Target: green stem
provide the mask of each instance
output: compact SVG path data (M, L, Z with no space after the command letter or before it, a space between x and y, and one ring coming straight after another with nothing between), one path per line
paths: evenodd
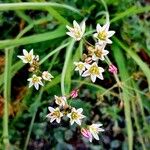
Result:
M66 95L66 91L67 92L69 91L65 90L65 86L66 82L65 84L65 78L67 73L67 69L70 64L69 63L70 59L71 59L73 47L75 42L74 40L71 40L67 48L66 53L65 60L62 72L61 79L61 89L62 95ZM69 87L66 86L67 90Z
M32 118L29 129L25 143L24 148L24 150L27 150L27 148L29 141L32 130L35 119L38 109L38 107L37 107L33 114ZM40 91L40 93L37 99L36 103L38 103L42 100L41 99L43 92L43 86Z
M5 63L4 78L4 108L3 123L3 137L4 149L7 150L8 150L9 146L9 134L8 127L9 117L8 119L9 115L9 102L11 98L10 94L11 92L11 75L10 77L11 72L10 67L11 69L11 63L13 51L8 49L5 49Z

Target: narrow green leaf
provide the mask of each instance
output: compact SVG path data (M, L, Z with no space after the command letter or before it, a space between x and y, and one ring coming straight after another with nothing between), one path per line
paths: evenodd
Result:
M45 41L55 39L61 37L65 35L65 30L64 26L61 26L59 27L54 31L43 33L29 36L18 39L10 40L4 40L0 41L0 49L2 49L6 47L16 46L29 44Z

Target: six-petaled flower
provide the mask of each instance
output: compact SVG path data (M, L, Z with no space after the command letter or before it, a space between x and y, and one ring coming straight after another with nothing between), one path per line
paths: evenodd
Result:
M99 128L103 125L99 123L100 124L93 124L88 127L89 130L93 137L97 140L99 140L99 135L98 137L99 132L103 132L105 130L103 128Z
M77 41L78 41L83 37L85 30L85 21L84 21L79 25L74 19L73 23L73 27L67 26L69 25L66 26L69 31L70 32L66 32L66 34L70 36L76 40Z
M42 78L47 81L51 81L51 78L55 78L47 71L44 71L42 74Z
M103 80L103 75L101 74L105 71L104 70L102 67L98 67L97 63L95 61L92 65L88 64L86 64L86 66L87 70L81 75L84 77L90 76L93 83L94 82L96 81L96 77L102 80Z
M50 112L46 117L49 118L51 123L52 123L55 119L57 123L60 123L61 119L62 116L63 118L63 113L61 113L59 108L58 107L54 109L53 107L48 107L48 108Z
M55 96L55 103L61 107L62 106L63 107L67 104L66 97L64 96L59 97L55 95L54 98Z
M80 61L81 62L74 62L74 65L76 65L75 71L79 71L80 76L83 72L83 70L84 72L86 68L85 67L85 63L84 63Z
M83 110L82 108L77 109L73 108L72 108L71 112L68 114L67 115L70 119L70 124L73 125L75 121L78 125L81 125L81 122L83 118L84 118L86 117L82 114Z
M31 64L32 63L35 56L34 54L33 56L33 49L29 52L24 49L23 50L23 56L18 55L17 57L21 59L23 62L24 63L30 63Z
M34 85L34 86L36 89L37 91L39 89L39 85L43 86L43 84L41 80L43 79L41 77L34 74L31 78L27 79L28 82L29 80L29 88Z
M96 29L97 33L94 34L94 37L97 38L100 45L107 44L108 43L109 44L113 43L112 42L109 38L115 34L115 31L109 31L110 22L109 24L109 22L105 22L107 23L103 26L102 26L99 24L97 24Z

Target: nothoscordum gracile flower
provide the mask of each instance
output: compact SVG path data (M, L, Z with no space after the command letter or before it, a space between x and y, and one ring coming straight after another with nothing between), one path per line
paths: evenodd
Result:
M81 125L81 120L86 117L83 115L82 114L83 109L81 108L78 109L72 108L71 113L67 114L67 115L70 119L70 124L73 125L75 121L78 125Z
M97 43L95 47L95 50L92 56L92 58L94 61L99 60L99 59L103 61L105 59L104 56L105 56L109 53L106 49L105 51L104 48L106 46L100 45Z
M47 81L51 81L51 78L55 78L47 71L44 71L42 74L42 78Z
M29 81L29 88L34 85L34 86L36 89L37 91L39 89L39 85L43 86L43 84L41 80L42 78L40 76L36 76L35 74L30 78L26 80Z
M90 131L88 129L82 128L81 130L81 134L91 142L92 142L92 135Z
M85 63L84 63L80 61L81 62L74 62L74 65L76 65L75 71L79 71L80 76L83 72L83 70L84 72L86 68L85 67Z
M50 112L46 117L49 118L51 123L52 123L55 119L57 123L60 123L61 119L61 118L63 115L60 111L60 109L58 107L54 109L53 107L48 107L48 108Z
M73 23L73 27L69 27L68 25L66 26L69 31L70 32L67 32L65 33L72 37L77 41L78 41L83 37L85 30L85 21L84 21L79 25L74 19Z
M66 98L65 96L59 97L55 95L54 98L55 96L55 103L60 106L64 107L67 103Z
M96 77L102 80L103 80L103 77L102 72L104 72L104 69L102 67L98 67L97 63L95 61L92 65L86 64L86 66L87 70L81 75L84 77L91 76L92 83L93 82L97 81L96 80Z
M117 74L117 69L112 63L109 67L108 71L109 69L109 73L110 72L114 74Z
M24 48L23 51L23 56L18 55L17 57L21 59L23 62L24 63L30 63L31 64L32 63L35 56L33 54L33 49L28 53Z
M102 28L99 23L98 25L97 23L96 29L97 33L94 34L94 37L97 38L100 45L108 43L109 44L113 43L112 42L109 38L115 34L115 31L109 31L109 28L110 24L111 23L107 22L106 23Z
M99 132L103 132L105 130L103 128L99 128L103 125L101 124L93 124L88 127L88 128L93 137L97 140L99 140L99 138L98 134Z
M72 98L76 98L78 95L78 91L80 90L77 89L73 89L75 90L72 90L70 95L71 97Z

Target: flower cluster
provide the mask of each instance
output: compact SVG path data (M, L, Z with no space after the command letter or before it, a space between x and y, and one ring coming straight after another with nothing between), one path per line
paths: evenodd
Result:
M62 117L66 117L65 116L69 118L70 120L70 124L73 125L75 123L79 125L81 125L82 119L86 117L82 114L83 110L82 108L77 109L73 107L70 106L67 101L67 97L63 96L59 96L61 97L55 95L54 98L55 96L55 103L59 106L55 108L51 107L48 107L48 108L50 112L46 117L48 117L50 120L50 122L53 122L55 119L57 123L60 123Z
M29 81L29 88L33 86L34 86L37 91L39 89L39 85L43 86L43 84L42 80L47 81L52 81L50 80L54 77L47 71L45 71L41 72L39 69L39 57L38 55L34 55L33 53L33 49L29 52L27 52L24 48L23 51L23 56L18 55L17 57L21 59L23 63L27 64L27 62L30 66L29 71L33 73L32 77L26 80Z
M109 51L105 49L105 48L107 44L111 44L112 42L109 38L113 36L115 32L116 31L109 31L110 23L108 22L103 26L102 26L99 24L97 24L96 29L96 34L95 32L93 36L96 40L96 41L95 45L93 45L87 41L86 40L84 37L85 27L85 22L83 21L80 26L74 19L73 23L73 27L66 26L67 28L70 32L67 32L68 35L72 37L77 41L81 40L82 39L84 40L87 47L88 54L84 54L84 56L83 61L75 62L74 63L75 67L75 71L79 71L79 75L83 76L81 77L86 77L90 76L90 77L93 83L94 82L96 81L96 78L98 78L102 80L104 79L103 76L104 69L103 68L98 66L98 62L99 60L104 61L109 52ZM112 73L117 73L117 69L113 64L109 64L109 71Z
M103 131L105 130L99 127L103 125L101 124L97 124L87 125L83 124L83 119L87 117L84 115L83 114L83 110L82 108L78 108L78 109L69 105L70 101L77 97L78 95L78 89L74 89L76 90L73 90L68 98L68 100L66 96L54 96L55 100L55 102L57 105L57 107L56 108L50 107L48 107L49 112L46 117L50 120L51 124L53 121L57 121L55 122L60 123L63 118L64 117L68 117L70 121L70 125L76 124L75 123L81 127L81 134L91 142L94 137L97 140L99 140L98 133ZM85 126L83 127L81 126ZM70 98L72 99L69 99ZM86 126L86 129L85 127Z

